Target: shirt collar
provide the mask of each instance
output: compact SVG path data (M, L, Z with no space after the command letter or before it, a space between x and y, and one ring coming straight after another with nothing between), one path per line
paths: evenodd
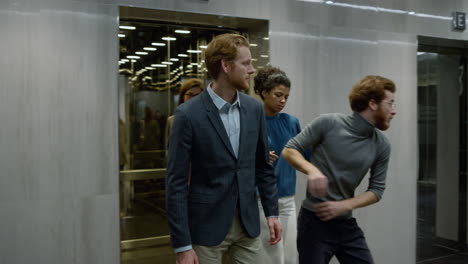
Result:
M227 104L230 106L231 104L230 103L226 101L214 92L211 87L211 82L206 89L216 107L220 110ZM236 91L236 99L234 103L231 105L236 105L237 104L240 108L240 104L238 91Z

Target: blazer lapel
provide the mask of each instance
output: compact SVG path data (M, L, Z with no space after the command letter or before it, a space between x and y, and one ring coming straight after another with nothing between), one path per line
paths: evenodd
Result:
M205 91L199 96L202 96L207 113L208 118L212 124L215 129L217 133L220 137L222 141L233 157L235 158L235 155L233 150L224 125L219 115L219 112L207 91Z

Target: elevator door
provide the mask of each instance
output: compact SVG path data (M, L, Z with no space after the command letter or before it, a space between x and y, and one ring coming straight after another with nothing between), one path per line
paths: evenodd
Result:
M120 56L119 65L119 109L120 185L120 211L121 263L135 264L154 263L175 263L175 256L170 241L165 204L165 184L167 155L166 150L169 134L168 118L172 115L179 102L179 88L189 79L198 79L205 88L210 82L203 56L203 51L214 36L225 33L235 33L244 35L249 39L255 68L260 68L268 64L268 21L263 20L188 13L172 11L125 7L120 7L120 14L119 49Z
M417 226L417 263L440 263L431 261L438 260L442 263L453 263L449 261L468 260L468 256L463 254L466 243L466 165L467 161L466 150L467 127L466 90L466 49L461 47L452 47L431 45L424 40L420 40L417 59L418 63L418 123L419 145L419 170L417 195L418 199Z

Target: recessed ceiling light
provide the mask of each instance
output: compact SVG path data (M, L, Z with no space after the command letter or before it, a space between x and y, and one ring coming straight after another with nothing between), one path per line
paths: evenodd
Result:
M120 38L124 38L125 36L125 34L118 34L119 39Z
M152 67L167 67L167 65L161 64L151 64Z
M175 30L175 33L185 34L189 34L192 32L188 30Z
M156 51L157 49L158 48L148 47L144 47L143 50L152 51Z
M119 26L120 29L129 30L134 30L137 28L133 26Z
M166 46L166 44L165 43L161 43L155 42L150 45L157 46Z
M202 53L202 51L200 50L187 50L188 53Z
M168 62L164 61L162 62L160 63L162 64L171 65L174 63L172 62Z
M144 52L140 51L139 52L135 52L135 54L140 55L148 55L148 52Z
M178 54L179 57L188 57L188 54Z
M163 40L171 41L175 41L177 39L174 37L162 37Z
M170 61L179 61L179 59L177 58L170 58Z
M207 47L207 45L200 45L199 47L202 49L206 49Z
M126 57L129 59L140 59L140 57L138 56L133 56L131 55Z

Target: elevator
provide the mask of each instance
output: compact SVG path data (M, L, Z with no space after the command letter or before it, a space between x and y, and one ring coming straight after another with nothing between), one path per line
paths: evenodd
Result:
M418 126L419 148L419 168L417 198L418 209L417 216L417 263L436 263L435 260L446 261L441 263L455 263L459 260L468 260L466 255L467 235L467 127L467 67L468 45L467 41L459 41L426 37L418 37L418 53L417 58L418 76Z

